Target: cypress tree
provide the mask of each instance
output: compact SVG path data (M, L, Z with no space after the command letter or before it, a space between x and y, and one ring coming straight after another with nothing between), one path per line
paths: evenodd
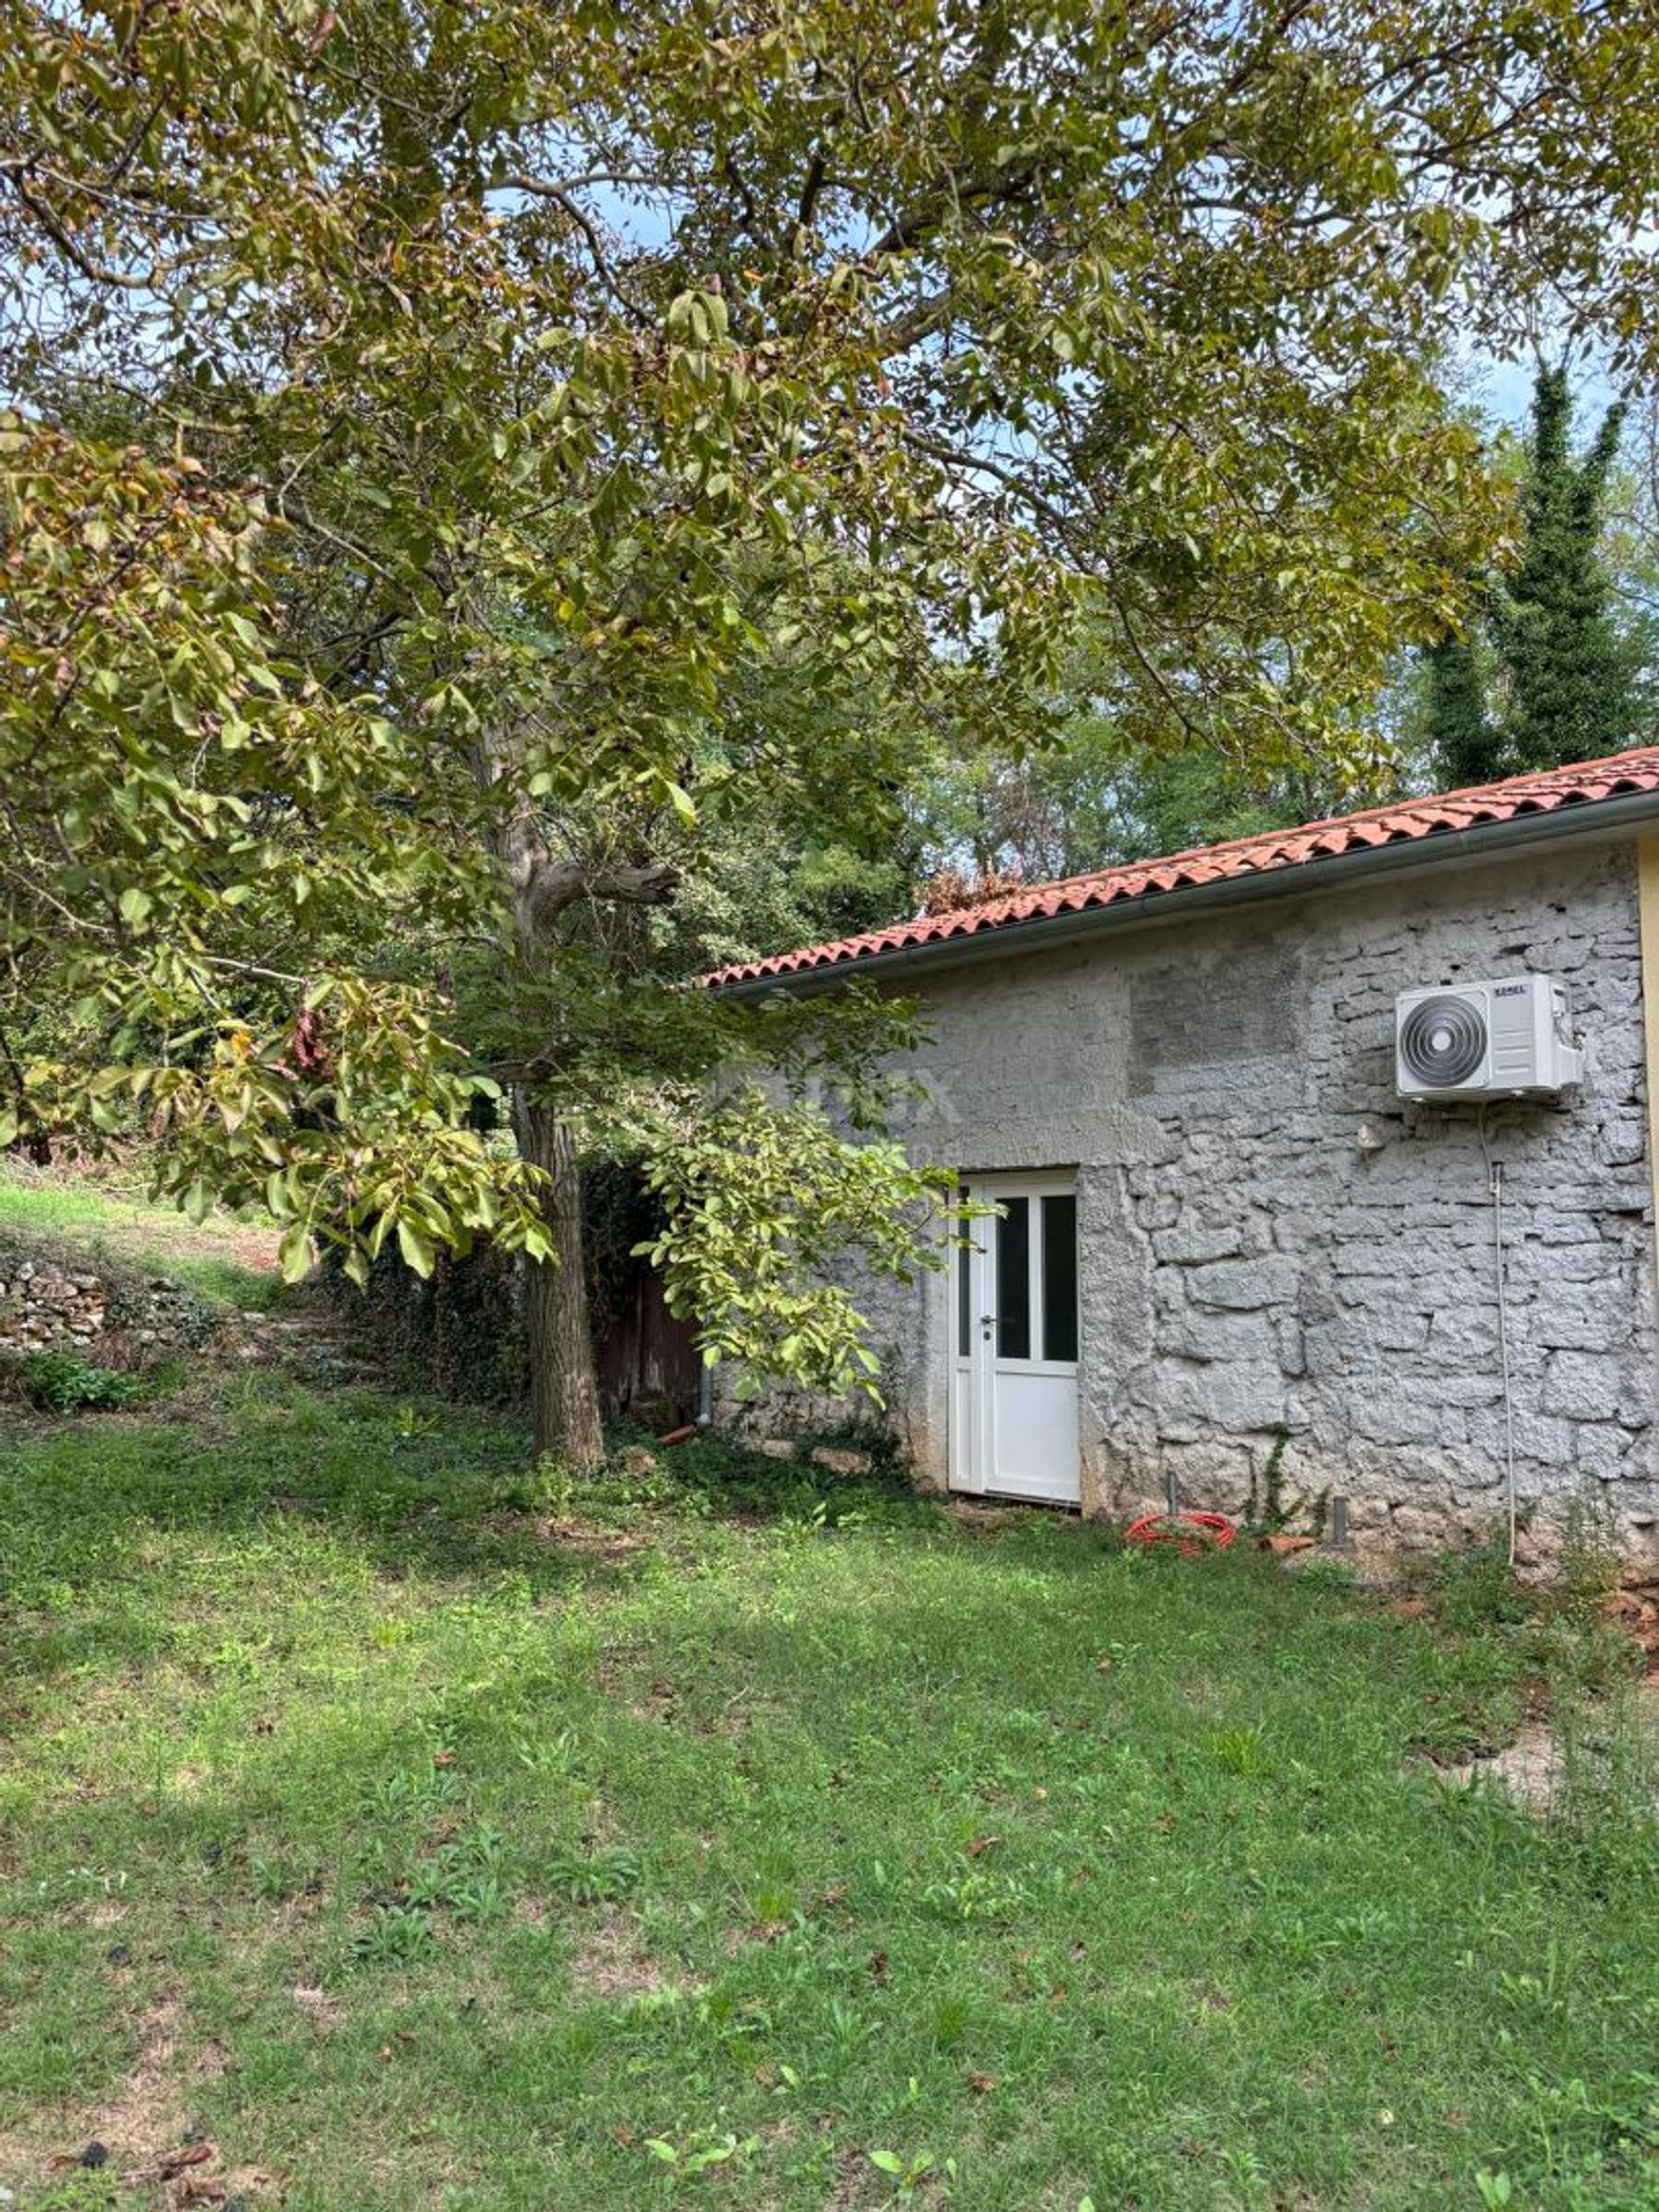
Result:
M1439 789L1449 790L1494 781L1508 772L1509 760L1502 734L1487 714L1484 687L1473 641L1468 637L1448 636L1424 655L1427 680L1427 730Z
M1508 683L1505 745L1512 772L1610 753L1632 741L1642 710L1637 652L1611 618L1611 584L1599 558L1598 543L1609 475L1617 454L1624 410L1611 407L1584 458L1574 462L1569 448L1571 400L1564 370L1540 369L1535 397L1522 562L1494 608L1494 627Z

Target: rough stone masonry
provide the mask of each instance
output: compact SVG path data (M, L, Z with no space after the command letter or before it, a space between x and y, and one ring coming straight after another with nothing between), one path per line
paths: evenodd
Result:
M165 1277L141 1275L101 1265L94 1269L66 1264L44 1247L0 1241L0 1353L67 1349L105 1357L112 1342L140 1359L171 1347L200 1345L217 1326L211 1311L188 1290Z
M1574 1497L1591 1501L1636 1557L1659 1560L1653 1250L1635 842L1611 836L1494 860L1446 860L1370 886L1271 900L931 973L925 987L932 1039L914 1065L929 1090L903 1133L915 1154L971 1173L1068 1166L1077 1173L1082 1317L1079 1382L1084 1510L1120 1515L1162 1502L1172 1474L1192 1506L1237 1511L1283 1433L1282 1477L1289 1495L1344 1494L1359 1543L1413 1548L1478 1539L1502 1519L1505 1461L1492 1209L1482 1141L1503 1166L1516 1484L1535 1550L1548 1550ZM1394 1090L1394 1001L1402 989L1532 970L1568 983L1586 1075L1564 1104L1414 1108ZM866 1286L893 1426L922 1482L945 1483L949 1282L930 1274L917 1292ZM760 1427L823 1425L825 1408L772 1402Z

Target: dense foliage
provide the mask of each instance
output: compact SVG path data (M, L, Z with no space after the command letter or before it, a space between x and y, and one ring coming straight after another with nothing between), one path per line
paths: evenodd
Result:
M1440 640L1428 653L1426 732L1438 779L1446 789L1607 754L1637 741L1653 709L1656 634L1650 620L1620 607L1606 553L1609 497L1624 416L1623 405L1610 407L1582 456L1571 454L1572 398L1565 371L1544 367L1538 375L1522 477L1519 540L1514 562L1481 591L1471 629Z
M1643 715L1637 639L1620 633L1613 618L1613 587L1600 552L1609 480L1618 449L1624 408L1610 408L1585 454L1575 461L1570 453L1571 400L1563 371L1541 372L1538 381L1525 496L1522 560L1503 588L1493 614L1510 686L1506 729L1514 760L1522 769L1605 754L1633 741Z
M1101 657L1084 641L1054 692L1061 719L1056 741L1013 758L992 747L964 752L940 748L919 765L906 800L923 864L922 899L940 909L1020 881L1038 882L1303 823L1379 794L1402 775L1401 751L1382 741L1357 741L1338 760L1323 753L1285 758L1190 735L1156 745L1135 740L1097 693Z

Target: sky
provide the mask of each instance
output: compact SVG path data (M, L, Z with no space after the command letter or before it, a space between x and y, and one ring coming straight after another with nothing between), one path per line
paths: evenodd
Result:
M1471 395L1497 422L1522 427L1529 419L1535 381L1535 365L1529 362L1514 361L1473 365ZM1604 371L1591 362L1573 365L1571 377L1577 425L1581 434L1592 428L1618 394Z

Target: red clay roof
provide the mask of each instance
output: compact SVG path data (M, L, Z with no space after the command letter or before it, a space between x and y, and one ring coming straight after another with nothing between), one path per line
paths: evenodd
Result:
M1659 744L1591 761L1382 807L1036 886L983 904L908 920L881 930L723 969L703 979L710 984L726 984L855 964L904 948L1009 928L1025 922L1135 900L1262 873L1307 866L1371 848L1431 839L1436 835L1643 792L1659 792Z

